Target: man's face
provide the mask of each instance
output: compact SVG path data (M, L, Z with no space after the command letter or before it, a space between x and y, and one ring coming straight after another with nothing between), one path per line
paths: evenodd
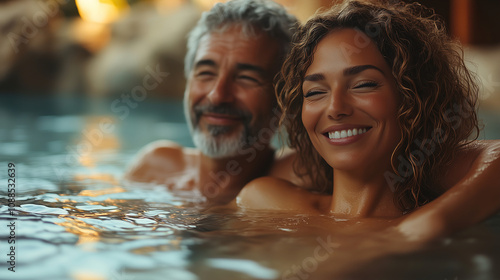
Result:
M263 142L259 137L259 132L269 127L275 100L272 81L279 68L279 45L274 39L263 33L257 31L255 36L249 37L242 35L240 26L234 26L221 33L217 32L211 33L202 37L194 60L194 65L189 75L184 98L185 111L193 136L194 143L205 155L215 158L222 158L238 155L238 151L252 144L256 141Z

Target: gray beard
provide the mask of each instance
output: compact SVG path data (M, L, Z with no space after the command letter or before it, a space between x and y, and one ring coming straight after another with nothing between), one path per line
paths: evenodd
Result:
M193 141L196 147L205 155L211 158L224 158L236 156L246 147L250 146L249 140L250 132L247 125L238 135L230 136L225 136L226 133L230 133L233 129L223 126L208 125L207 128L208 133L204 134L197 127L192 130Z
M184 103L185 109L187 119L195 147L201 150L203 154L211 158L224 158L236 156L246 147L252 144L250 140L252 135L253 135L249 124L252 117L250 113L235 109L229 105L222 105L214 106L210 104L195 106L191 112L187 106L187 102ZM234 127L221 126L217 125L206 125L205 132L200 129L199 122L202 112L212 112L228 114L243 117L243 129L237 134L234 133Z

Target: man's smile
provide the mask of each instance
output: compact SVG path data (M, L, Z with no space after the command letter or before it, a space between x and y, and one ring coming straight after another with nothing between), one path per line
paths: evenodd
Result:
M207 113L202 113L201 117L204 121L210 124L215 125L233 125L241 123L243 121L243 117L238 115L221 114L217 113Z

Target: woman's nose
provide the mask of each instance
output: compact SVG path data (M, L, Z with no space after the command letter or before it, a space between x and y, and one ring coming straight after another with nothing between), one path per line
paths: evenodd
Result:
M328 117L335 120L338 120L351 115L353 110L350 100L349 96L347 96L347 92L339 87L339 88L332 90L330 101L328 108Z

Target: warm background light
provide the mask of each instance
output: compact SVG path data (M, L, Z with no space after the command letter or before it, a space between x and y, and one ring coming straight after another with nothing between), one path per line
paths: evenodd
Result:
M185 2L185 0L156 0L155 3L155 5L159 12L168 13L174 11L184 4Z
M126 0L76 0L76 4L79 13L82 18L87 21L98 23L103 23L105 24L113 22L119 18L124 12L128 11L129 6Z
M287 8L291 13L298 17L300 21L305 21L312 15L313 15L318 8L324 6L329 6L332 1L330 0L310 0L306 1L302 0L273 0L276 2L281 4ZM206 11L213 7L217 3L222 2L226 2L229 0L194 0L194 3L202 10Z

